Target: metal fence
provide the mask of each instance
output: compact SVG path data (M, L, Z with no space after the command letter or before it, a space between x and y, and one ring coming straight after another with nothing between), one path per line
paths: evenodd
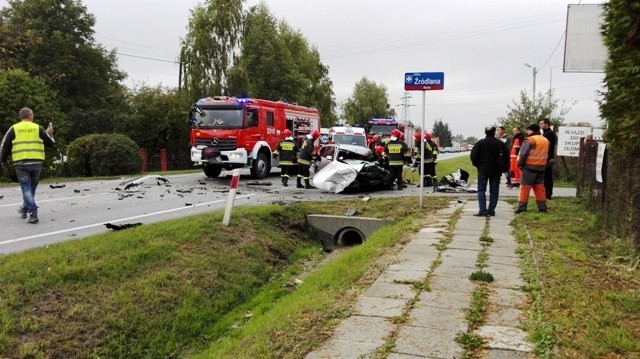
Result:
M166 162L167 170L184 170L193 168L190 158L190 154L186 152L173 153L167 152L166 156L167 156ZM147 171L152 172L161 171L162 160L160 152L153 154L149 154L147 160Z
M601 213L608 231L617 236L630 239L640 249L640 182L637 177L640 166L640 152L622 153L606 150L602 159L601 169L597 164L598 148L603 142L589 140L581 142L578 173L578 197L589 200L594 208ZM597 171L602 174L602 182L597 181Z

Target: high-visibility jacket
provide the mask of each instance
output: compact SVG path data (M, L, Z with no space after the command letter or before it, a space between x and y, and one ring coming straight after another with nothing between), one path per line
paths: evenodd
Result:
M305 138L305 139L299 152L298 153L298 163L303 165L310 166L314 156L315 156L314 149L314 140L310 138Z
M510 180L511 184L519 184L521 179L521 172L517 165L517 159L519 151L521 146L519 138L515 138L511 149L510 158Z
M15 137L12 142L12 161L15 162L26 160L36 160L45 161L44 141L39 137L40 129L39 125L29 121L22 121L12 126L15 134Z
M405 142L398 140L390 141L384 145L385 150L384 152L388 162L388 166L403 166L405 162L408 162L411 157L411 155Z
M524 167L536 171L544 171L547 165L549 148L549 141L541 135L535 135L526 137L523 145L520 150L518 162L519 167Z
M291 138L288 138L281 141L277 146L273 153L277 156L279 155L280 159L279 164L281 166L289 166L293 165L296 160L296 155L299 150L299 147L295 141Z

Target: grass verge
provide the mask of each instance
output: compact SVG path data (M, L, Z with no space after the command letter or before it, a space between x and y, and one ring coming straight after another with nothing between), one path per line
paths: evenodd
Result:
M222 213L218 212L184 219L144 226L0 257L0 357L33 358L59 357L72 358L165 358L195 355L214 343L208 357L236 357L236 353L257 353L251 357L298 357L318 343L335 321L347 315L349 294L368 271L375 271L376 260L404 239L405 234L419 229L412 221L446 205L446 199L431 199L425 209L419 209L417 198L397 198L304 203L288 206L273 205L236 208L230 227L221 226ZM395 223L372 236L362 245L341 252L328 264L305 225L305 213L341 213L354 206L362 216L392 219Z
M640 356L640 271L632 266L640 255L627 241L611 237L599 219L582 203L577 199L558 198L549 203L549 212L545 214L534 212L521 214L515 219L516 237L522 246L524 255L523 268L528 290L534 300L530 314L525 324L531 340L535 343L537 355L542 358L636 358Z

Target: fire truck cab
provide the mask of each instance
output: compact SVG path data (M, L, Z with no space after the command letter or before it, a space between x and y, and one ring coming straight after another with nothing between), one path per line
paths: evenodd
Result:
M272 167L277 165L277 160L273 160L273 152L281 138L282 131L289 128L295 140L301 140L314 130L319 130L320 120L317 109L280 102L258 99L217 96L199 99L191 108L189 112L191 160L196 166L202 166L206 176L215 178L225 169L249 167L253 178L262 179L268 175Z
M392 118L373 118L369 120L367 127L367 145L371 147L373 140L374 136L378 135L382 138L386 138L390 137L392 129L398 129L404 133L404 125L400 124L396 119Z

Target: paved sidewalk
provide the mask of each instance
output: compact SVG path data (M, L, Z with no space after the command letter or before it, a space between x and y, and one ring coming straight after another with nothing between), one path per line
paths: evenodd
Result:
M523 307L528 303L527 294L521 290L523 285L515 241L510 223L514 216L513 207L502 201L498 205L495 217L486 218L473 216L477 211L477 201L462 203L454 200L449 207L438 212L438 221L429 228L424 228L398 253L396 262L388 267L376 281L359 298L352 311L352 315L339 324L331 338L321 347L307 355L307 359L334 358L370 358L382 351L391 359L430 358L461 358L465 351L456 341L456 337L469 331L466 316L476 285L468 276L480 269L475 265L483 248L489 256L484 271L493 274L494 280L489 286L489 297L485 307L488 312L486 324L471 333L483 337L485 358L530 358L533 347L523 339L527 335L518 328ZM461 215L452 233L446 233L448 222L461 207ZM494 240L485 247L480 240L486 225L487 235ZM445 248L439 250L437 245L450 239Z

